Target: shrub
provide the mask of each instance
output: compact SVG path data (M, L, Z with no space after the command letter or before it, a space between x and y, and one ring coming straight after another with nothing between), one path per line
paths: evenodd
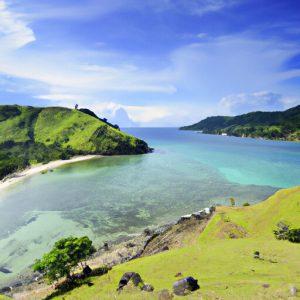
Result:
M290 229L290 226L281 221L277 225L277 230L274 230L275 237L279 240L287 240L294 243L300 243L300 228L294 229Z
M243 204L244 207L249 206L251 205L247 202Z
M300 228L296 229L290 229L288 235L288 240L291 242L296 243L300 243Z
M235 206L235 200L232 196L230 199L231 206Z
M276 239L281 240L286 240L288 239L289 225L285 224L284 222L280 221L277 225L277 230L275 230L273 231L275 235Z

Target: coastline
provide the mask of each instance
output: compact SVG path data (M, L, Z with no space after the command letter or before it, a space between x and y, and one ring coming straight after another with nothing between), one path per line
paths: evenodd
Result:
M0 181L0 192L5 189L31 176L47 171L57 168L63 165L79 162L92 159L95 158L100 158L104 156L100 155L86 155L84 156L76 156L68 160L60 160L52 161L46 164L40 164L28 167L26 169L12 174Z

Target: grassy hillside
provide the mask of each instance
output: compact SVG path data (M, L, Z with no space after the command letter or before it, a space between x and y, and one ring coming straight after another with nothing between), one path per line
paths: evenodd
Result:
M203 133L220 134L224 133L235 136L257 137L261 137L269 139L278 139L293 140L300 141L300 105L282 112L254 112L233 117L223 116L209 117L193 125L182 127L181 130L190 130L203 131Z
M173 283L179 279L174 276L180 271L184 276L193 276L199 280L201 289L185 298L190 299L199 299L200 295L205 299L272 299L277 298L286 299L290 296L289 291L290 283L300 288L300 245L285 241L276 240L273 233L277 223L282 220L296 228L300 228L300 187L281 190L262 203L247 207L218 207L216 213L204 231L199 237L197 242L183 248L166 251L159 254L134 260L116 267L105 276L92 278L93 286L83 286L56 299L157 299L159 290L166 289L171 291ZM122 291L120 295L115 292L119 280L123 273L130 271L139 272L145 281L154 285L155 293L147 293L138 291L132 288ZM254 259L253 254L257 249L261 254L261 259Z
M41 162L47 162L57 159L66 159L74 155L81 154L102 154L106 155L123 154L140 154L149 152L148 145L143 141L122 132L108 123L103 122L95 117L83 112L60 107L39 108L19 106L15 105L9 106L0 106L0 179L11 172L21 169L29 165Z

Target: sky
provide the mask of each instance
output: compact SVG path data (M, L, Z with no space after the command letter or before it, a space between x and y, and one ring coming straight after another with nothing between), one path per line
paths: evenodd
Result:
M165 127L190 124L212 115L234 115L258 110L269 111L286 109L300 104L300 1L293 0L114 0L0 0L0 104L13 104L43 106L61 106L72 107L76 104L94 111L99 115L123 126Z

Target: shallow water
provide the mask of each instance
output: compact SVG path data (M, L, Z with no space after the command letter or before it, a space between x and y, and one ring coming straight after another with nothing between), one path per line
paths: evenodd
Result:
M0 193L0 266L5 266L12 270L12 274L0 274L0 284L15 276L53 245L54 241L65 235L88 235L99 245L104 241L139 232L146 227L164 223L185 214L212 204L229 204L229 197L234 197L239 205L245 202L253 203L263 200L280 188L300 185L300 143L280 142L207 135L167 128L146 129L125 129L130 133L146 140L156 151L151 154L136 156L109 157L67 165L46 174L33 176Z

